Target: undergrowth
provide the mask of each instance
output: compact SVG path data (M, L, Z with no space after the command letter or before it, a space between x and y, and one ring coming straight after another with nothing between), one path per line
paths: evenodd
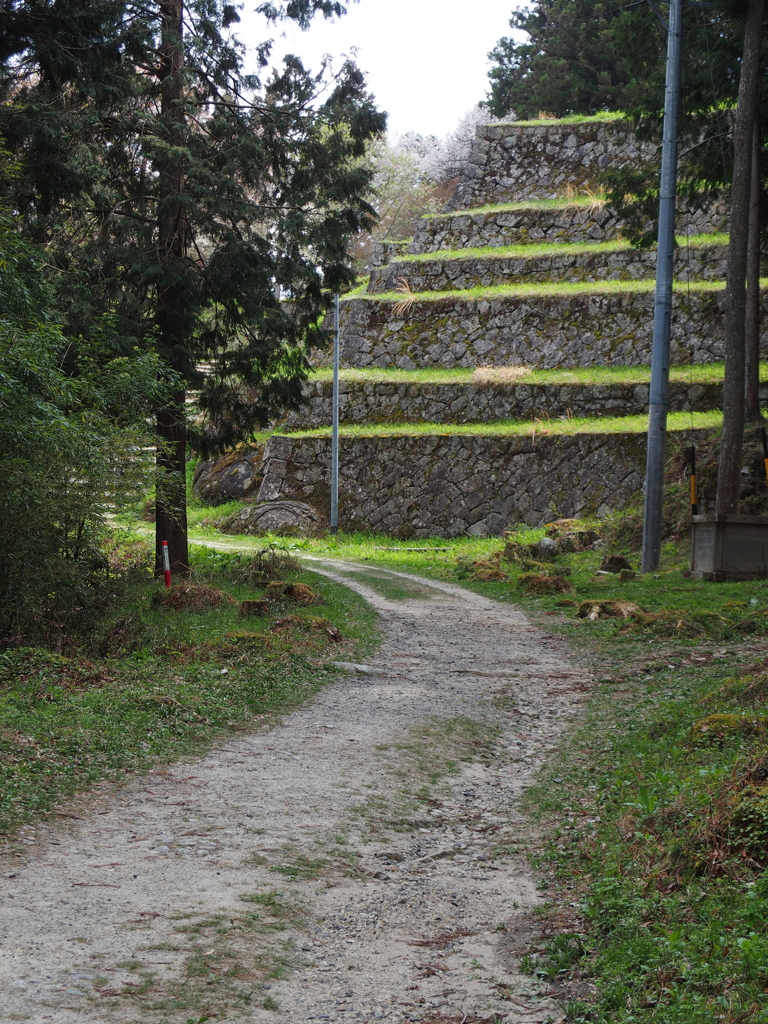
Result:
M328 660L357 656L375 642L375 616L359 597L301 568L276 545L251 558L193 548L193 579L167 591L151 577L149 552L139 558L135 544L128 548L135 567L121 594L88 636L70 636L59 655L41 646L9 648L0 653L0 833L8 838L21 823L56 809L62 799L102 780L115 780L183 754L202 751L215 736L228 729L257 726L301 702L335 674ZM240 612L244 600L251 614Z

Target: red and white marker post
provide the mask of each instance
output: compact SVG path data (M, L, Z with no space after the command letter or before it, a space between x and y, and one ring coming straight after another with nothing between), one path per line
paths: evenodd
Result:
M165 585L167 588L171 588L171 576L169 556L168 543L165 539L162 542L162 552L163 560Z

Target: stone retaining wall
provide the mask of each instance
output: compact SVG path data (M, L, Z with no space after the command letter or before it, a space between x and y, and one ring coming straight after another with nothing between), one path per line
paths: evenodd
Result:
M524 207L517 209L427 217L420 222L408 252L414 254L469 248L552 242L566 243L571 242L609 241L619 237L621 224L612 212L603 204L592 207L578 205L551 207Z
M631 248L614 252L586 251L520 257L496 256L408 261L396 261L372 271L367 293L375 294L396 290L404 280L413 292L465 289L503 284L536 282L545 279L560 281L634 280L654 277L656 269L656 251ZM693 280L725 280L727 259L727 245L695 246L676 249L675 276Z
M535 527L558 517L601 515L621 507L641 488L645 469L645 434L606 435L583 434L574 436L436 436L341 438L339 520L344 530L368 530L403 537L497 535L519 522ZM256 500L292 499L303 501L323 510L327 509L330 469L330 438L272 437L267 444L263 480Z
M405 369L436 366L449 368L485 365L512 365L537 366L541 369L615 365L642 365L650 363L654 298L653 291L620 293L543 295L472 300L449 298L413 303L404 318L395 316L391 303L355 298L342 303L342 363L352 367L395 367ZM723 359L724 288L706 292L676 292L672 318L671 362L675 364ZM763 345L768 347L768 319L764 319ZM763 308L768 305L763 291Z
M658 149L654 144L639 143L628 130L626 122L620 119L613 121L573 122L543 121L537 125L521 126L513 123L479 125L467 167L449 205L455 209L474 207L503 201L553 198L561 194L566 186L576 189L591 186L602 171L652 162Z
M376 242L373 245L371 256L368 263L368 268L377 268L385 265L408 251L411 241L411 239L400 241L390 241L384 240Z
M512 384L353 382L341 381L339 392L339 414L341 424L380 424L428 422L449 424L486 423L501 419L520 420L542 418L636 415L648 413L649 384L617 384L595 385L573 384ZM332 381L308 381L303 388L310 402L304 409L287 414L274 428L300 430L329 426L332 414ZM673 382L669 388L670 411L704 411L720 408L722 403L722 384L684 384ZM761 401L768 402L768 385L762 385Z
M535 243L557 243L610 241L621 237L623 223L604 203L591 206L577 205L550 207L523 207L519 209L432 216L423 218L408 249L409 254L419 255L438 251ZM676 227L679 234L702 234L724 231L727 225L726 209L721 204L715 205L691 215L680 214Z

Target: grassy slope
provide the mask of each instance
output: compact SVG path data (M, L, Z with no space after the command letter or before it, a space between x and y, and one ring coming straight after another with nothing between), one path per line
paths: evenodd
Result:
M501 299L540 298L567 296L586 296L610 294L624 294L653 293L655 286L654 279L640 279L631 281L615 280L591 282L552 282L474 287L470 289L462 289L428 292L411 292L406 296L409 302L442 302L454 300L473 301ZM690 282L674 281L673 290L681 295L713 293L725 290L725 281L706 281L699 280ZM341 298L341 303L355 299L378 303L401 303L405 300L403 292L361 293L351 291ZM760 278L760 288L768 288L768 278Z
M307 571L287 570L281 577L307 583L320 595L321 603L305 608L279 603L271 616L240 618L238 603L202 611L175 611L152 603L160 587L149 575L132 581L120 603L86 642L72 643L64 657L29 648L5 651L0 657L0 833L9 836L20 823L55 809L61 800L102 780L119 780L123 775L185 754L202 752L220 732L234 728L255 728L308 697L335 674L323 664L329 659L350 657L372 646L376 635L375 616L359 597ZM194 578L223 588L237 600L259 598L263 588L260 583L234 582L243 571L227 559L202 549L195 554ZM320 619L341 629L343 642L333 642ZM273 629L277 618L292 616L281 628Z
M511 386L530 384L539 385L600 385L650 383L650 366L606 366L564 369L542 370L531 368ZM345 368L340 371L340 380L349 383L446 383L469 384L472 379L474 368L429 368L410 370L391 368ZM721 382L724 376L724 362L713 362L670 367L669 378L671 382L688 384ZM334 379L332 368L323 368L311 372L308 379L326 381ZM768 362L763 362L760 369L761 379L768 380Z
M598 243L590 242L566 243L534 243L495 247L491 246L452 250L440 250L433 252L418 254L405 254L392 261L395 264L467 259L521 258L547 256L559 257L587 253L600 255L633 250L633 246L627 240L619 239L612 241ZM694 236L678 236L676 240L680 248L702 248L714 246L726 246L728 242L728 235L723 233L712 233Z
M514 387L522 384L553 385L571 384L582 386L596 384L646 384L650 382L650 367L576 367L569 370L545 370L529 369L522 377L507 386ZM473 368L456 367L450 370L437 369L405 370L371 368L359 369L348 368L340 371L339 379L345 383L410 384L469 384L472 380ZM683 384L713 384L723 380L725 369L723 362L695 362L684 367L670 367L670 382ZM324 367L309 374L309 380L328 381L333 380L333 369ZM761 362L760 369L761 380L768 380L768 362Z
M343 425L339 427L339 437L407 436L438 435L451 436L460 435L499 436L528 435L560 435L622 433L645 433L649 422L646 414L637 416L552 419L540 419L520 421L499 421L476 424L415 423ZM669 413L667 428L671 431L716 428L722 423L722 413L716 410L709 412ZM265 432L256 436L260 441L277 434L301 438L330 436L330 426L305 430Z
M475 216L491 213L500 213L531 209L541 209L545 210L592 207L604 203L604 197L597 193L593 195L573 196L539 200L528 200L493 204L441 213L423 215L422 220L430 220L449 219L454 217Z
M583 115L577 114L569 115L559 118L540 118L517 121L502 121L497 123L501 125L513 125L517 127L544 127L563 124L583 124L613 122L624 120L625 116L622 112L614 111L603 111L593 115Z

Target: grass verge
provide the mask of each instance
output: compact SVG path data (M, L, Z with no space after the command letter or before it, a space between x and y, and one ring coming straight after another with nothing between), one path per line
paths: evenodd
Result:
M566 385L570 384L584 386L633 384L650 382L650 366L601 366L566 369L541 370L534 368L528 369L524 377L514 382L514 386L530 384L550 386ZM363 369L345 368L340 371L340 380L346 383L443 383L470 384L475 372L474 368L460 368L444 369L428 368L415 370L368 368ZM669 367L669 382L689 384L722 382L724 375L724 362L714 362ZM309 380L329 381L333 379L332 368L323 368L312 372ZM762 362L760 368L761 380L768 380L768 363Z
M549 282L509 285L481 286L465 289L409 293L408 300L422 303L456 300L471 301L557 297L562 296L584 296L622 294L639 294L654 293L656 282L652 279L641 279L632 281L614 280L591 282ZM685 296L691 294L710 294L725 291L725 281L690 281L674 281L673 292ZM403 301L403 294L399 292L365 293L351 292L341 298L342 303L354 298L364 301L395 304ZM760 288L768 288L768 278L760 278Z
M422 215L422 220L446 220L451 218L480 216L491 213L517 212L523 210L545 210L594 207L604 202L605 196L601 193L595 195L571 196L539 200L531 200L482 205L484 206L451 211L444 213Z
M199 549L193 553L193 586L178 585L167 596L142 565L131 577L119 602L87 640L72 638L62 655L30 646L5 650L0 656L0 832L8 841L21 824L56 809L62 800L102 780L117 781L127 772L139 771L180 756L202 752L216 736L227 730L257 727L297 705L335 675L327 660L363 655L376 641L375 615L358 596L285 560L272 560L272 570L294 590L281 594L272 586L264 613L242 618L240 601L261 602L270 583L247 558Z
M491 246L452 250L440 250L433 252L398 256L393 264L435 262L465 259L525 258L545 256L560 257L585 253L592 254L606 254L629 251L634 248L629 241L620 239L599 243L582 242L561 244L557 243L534 243L495 247ZM723 233L711 233L693 236L677 236L676 241L680 249L728 246L728 235Z
M518 121L501 121L490 126L500 125L520 127L545 127L562 124L584 124L613 122L625 120L625 115L621 112L611 111L602 111L592 115L582 115L576 114L557 117L538 118Z
M346 424L339 426L339 437L419 436L423 435L454 436L458 435L505 436L521 435L525 436L630 433L645 433L647 429L647 415L618 417L573 417L560 419L506 420L484 423L446 424L442 423ZM672 432L718 428L722 422L722 413L717 410L703 412L675 412L668 415L668 430ZM331 436L330 426L295 431L279 430L254 435L260 441L276 435L306 438Z

